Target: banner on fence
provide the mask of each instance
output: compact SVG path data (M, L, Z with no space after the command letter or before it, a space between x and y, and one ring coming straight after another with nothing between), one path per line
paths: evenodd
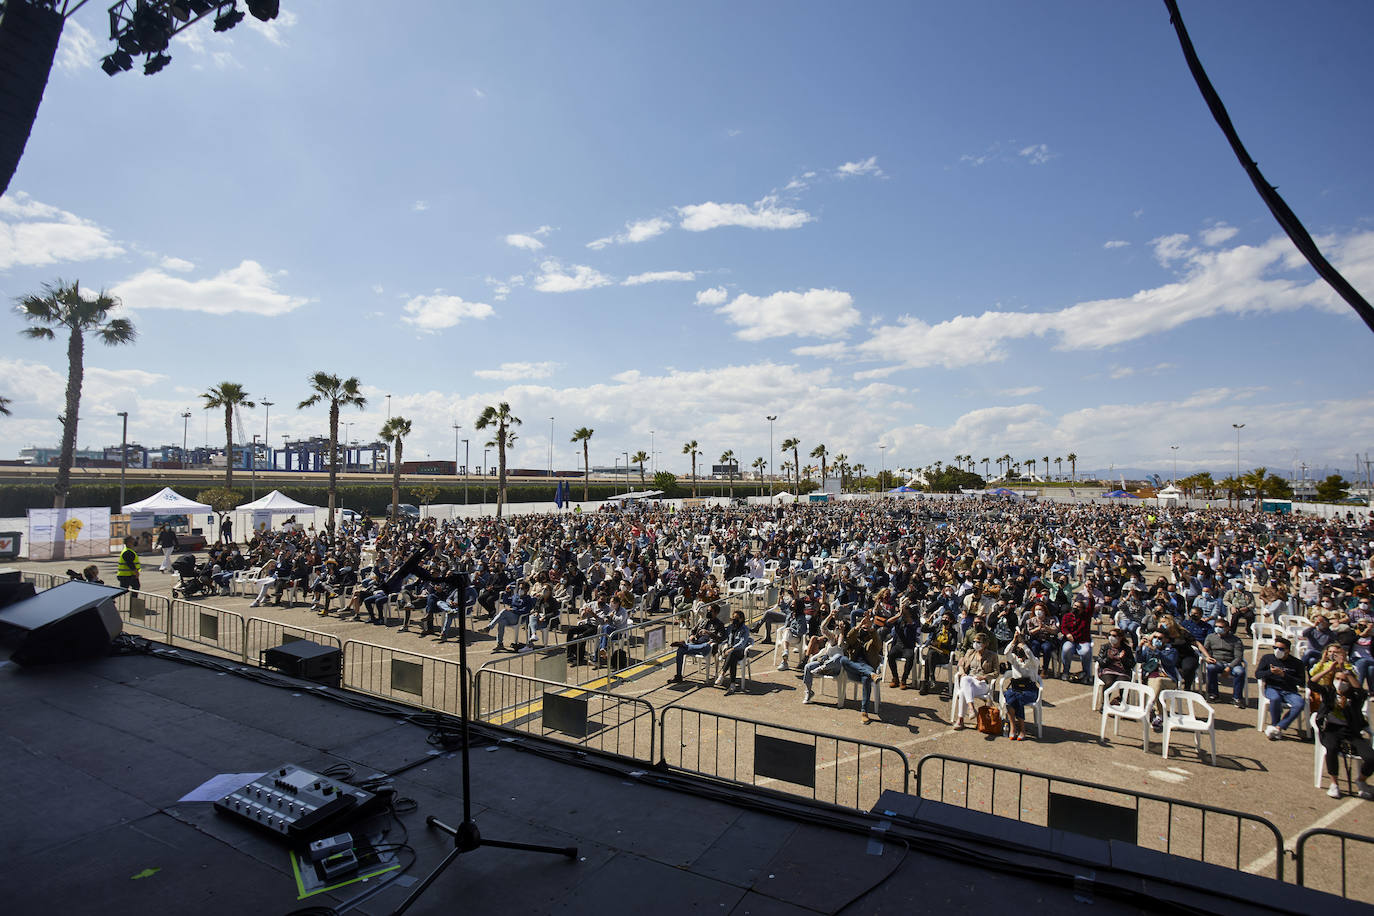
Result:
M28 509L29 533L29 558L33 560L55 560L107 556L110 552L110 512L108 507L94 508Z

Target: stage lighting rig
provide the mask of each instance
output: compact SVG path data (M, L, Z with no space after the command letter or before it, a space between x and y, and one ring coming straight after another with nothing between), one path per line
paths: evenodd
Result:
M164 53L160 53L154 56L150 56L145 63L144 68L145 75L152 75L163 69L167 64L171 62L171 56Z
M213 31L218 32L224 32L234 27L243 19L245 14L236 8L232 8L216 16L214 22Z
M163 69L171 59L165 52L172 37L202 18L213 15L213 31L218 32L228 31L245 18L245 13L239 7L239 0L120 0L109 8L110 39L117 44L118 50L102 59L101 68L111 76L131 69L133 57L142 54L147 55L143 73L151 75ZM279 15L279 0L244 0L244 4L254 17L262 21L270 21Z

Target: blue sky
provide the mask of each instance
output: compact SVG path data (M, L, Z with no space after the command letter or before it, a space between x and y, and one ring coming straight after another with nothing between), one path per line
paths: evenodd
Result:
M875 467L917 466L956 455L1079 456L1080 470L1123 466L1169 473L1176 444L1180 470L1234 468L1236 422L1245 466L1344 468L1374 444L1369 332L1296 255L1248 182L1192 84L1162 3L403 4L283 0L281 19L214 35L204 21L172 43L172 63L159 75L101 73L103 9L83 9L68 27L26 155L0 205L0 293L9 301L59 277L114 291L141 333L135 347L89 350L79 445L118 442L118 410L130 410L130 437L148 445L182 441L181 411L192 408L191 443L206 439L198 392L227 379L272 402L271 439L325 432L325 412L294 410L314 370L358 376L373 403L349 418L353 439L374 435L390 408L415 422L407 456L452 458L455 421L466 436L483 405L506 399L525 422L512 465L545 467L552 415L558 467L581 466L571 430L590 425L593 463L654 445L660 467L686 472L682 443L696 438L708 460L731 448L747 463L768 453L768 414L776 414L775 444L792 435ZM1374 5L1327 2L1182 3L1197 48L1253 157L1356 287L1374 297L1374 139L1365 38L1374 32ZM10 310L0 317L0 388L15 416L0 422L0 454L56 443L66 360L61 345L25 340ZM249 432L262 429L262 408L243 415Z

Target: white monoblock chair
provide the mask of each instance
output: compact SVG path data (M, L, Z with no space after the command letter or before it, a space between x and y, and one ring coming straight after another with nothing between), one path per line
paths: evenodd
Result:
M786 626L780 625L774 643L773 664L776 669L781 663L782 667L777 670L785 670L790 660L790 651L795 648L797 655L797 666L801 666L806 644L808 640L806 636L795 637Z
M1120 724L1122 720L1139 722L1142 729L1143 750L1148 753L1150 749L1149 721L1152 705L1149 688L1140 683L1119 681L1107 688L1103 700L1099 740L1104 742L1108 718L1112 719L1114 737L1119 735ZM1112 705L1114 700L1118 701L1116 705Z
M860 681L850 681L846 670L842 667L837 675L826 675L822 677L835 680L837 685L837 708L844 708L849 697L849 687L854 687L855 698L856 702L862 703L862 685ZM873 676L872 694L873 704L873 711L876 716L881 713L881 696L882 682L886 675L887 663L887 649L885 645L880 663Z
M1094 712L1098 711L1101 707L1103 696L1106 686L1099 676L1096 665L1094 665L1094 690L1091 707ZM1133 666L1130 681L1133 683L1140 683L1140 667L1138 664Z
M1200 758L1202 753L1201 735L1205 733L1210 736L1211 764L1216 765L1216 745L1214 709L1201 695L1190 691L1164 690L1159 693L1159 702L1163 710L1163 758L1168 759L1172 731L1191 732ZM1205 711L1205 717L1199 715L1199 711Z
M1299 632L1315 625L1309 617L1303 615L1285 614L1281 614L1278 621L1279 625L1286 629L1295 627L1299 629Z
M1275 640L1279 637L1284 635L1284 630L1282 626L1272 623L1258 622L1253 625L1254 642L1252 649L1251 670L1257 669L1262 649L1272 651L1275 645Z
M1033 716L1038 738L1043 739L1043 682L1038 676L1035 680L1036 694L1033 706ZM1010 729L1010 721L1005 700L1005 691L1010 683L1011 677L1010 673L1004 673L999 678L996 685L997 701L1002 714L1003 721L1007 728Z
M1323 788L1323 778L1325 774L1325 748L1320 739L1320 729L1316 721L1317 717L1315 711L1311 716L1309 722L1313 737L1314 753L1314 786L1318 789ZM1374 700L1367 700L1365 708L1367 718L1370 709L1370 705ZM1359 760L1355 758L1357 765Z
M1265 684L1263 680L1254 679L1257 696L1257 730L1263 732L1267 726L1267 712L1270 702L1265 692ZM1308 713L1311 708L1310 702L1307 697L1306 689L1298 690L1304 701L1304 711L1295 721L1300 731L1307 735L1308 729Z

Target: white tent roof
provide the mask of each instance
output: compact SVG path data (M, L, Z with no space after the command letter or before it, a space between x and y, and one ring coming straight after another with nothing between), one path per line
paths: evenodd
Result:
M315 511L318 507L301 503L286 496L276 489L257 500L238 506L236 511L265 511L287 513L302 513Z
M648 499L664 495L663 491L655 490L641 491L615 495L607 498L605 502L618 501Z
M142 513L173 514L182 514L196 512L207 513L215 511L211 506L191 500L179 494L170 487L166 487L157 493L141 501L123 506L123 512L130 514Z

